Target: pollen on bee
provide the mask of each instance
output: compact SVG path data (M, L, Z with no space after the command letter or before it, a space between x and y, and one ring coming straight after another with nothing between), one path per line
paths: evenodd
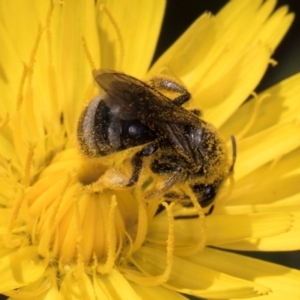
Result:
M77 174L79 182L80 182L84 185L87 185L92 183L96 181L104 174L108 167L98 161L94 160L85 160L81 164Z
M81 157L81 163L77 170L77 174L78 180L83 186L91 192L100 192L106 189L110 189L117 190L126 188L129 179L132 172L132 166L130 158L126 158L126 150L125 153L120 152L114 153L108 156L102 157L95 157L91 158L87 157Z

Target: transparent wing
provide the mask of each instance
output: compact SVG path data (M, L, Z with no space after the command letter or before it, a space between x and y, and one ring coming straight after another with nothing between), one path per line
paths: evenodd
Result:
M181 107L177 105L160 93L143 82L135 78L125 74L109 70L99 70L94 72L94 76L96 81L99 85L107 94L107 100L111 108L114 107L115 109L114 113L118 114L119 117L123 119L131 119L135 118L149 125L156 121L159 121L163 123L188 124L200 124L200 121L198 117Z

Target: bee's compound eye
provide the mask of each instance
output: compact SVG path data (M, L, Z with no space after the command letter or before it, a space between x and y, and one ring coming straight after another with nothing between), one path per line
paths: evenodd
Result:
M211 185L209 185L205 187L204 190L204 198L206 198L210 199L215 196L215 190L213 186Z
M218 189L217 189L215 185L211 184L207 185L201 184L197 184L193 186L192 185L192 189L195 194L196 194L198 201L202 207L206 207L212 203L216 195Z

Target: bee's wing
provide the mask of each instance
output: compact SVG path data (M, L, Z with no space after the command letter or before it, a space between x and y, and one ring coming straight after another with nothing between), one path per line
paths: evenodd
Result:
M201 138L201 128L203 123L198 117L181 107L177 105L160 93L143 82L133 77L115 71L105 70L94 71L95 79L102 89L106 92L107 96L106 101L109 101L109 106L119 118L131 120L136 119L140 121L156 132L159 132L162 137L169 142L171 146L175 149L177 153L184 157L188 161L197 161L197 152L198 144L197 139ZM185 125L192 126L195 130L196 139L191 138L184 130Z
M194 123L198 124L200 121L196 116L177 105L160 93L143 82L135 78L125 74L109 70L99 70L94 72L95 79L108 96L106 100L109 104L110 108L115 110L113 112L123 119L137 119L149 126L157 121L167 123L187 124Z

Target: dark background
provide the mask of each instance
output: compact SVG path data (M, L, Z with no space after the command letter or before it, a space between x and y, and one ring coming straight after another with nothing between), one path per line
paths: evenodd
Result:
M205 11L209 11L215 14L228 1L222 0L207 1L199 0L169 0L167 4L166 13L160 38L158 44L154 59L158 58L188 27L193 21ZM296 18L290 30L272 57L280 63L274 68L270 68L262 81L256 90L258 92L278 82L279 81L300 71L300 0L278 0L278 6L289 5L291 11L296 12ZM295 251L291 252L276 252L242 253L248 255L284 265L290 267L300 269L300 251ZM0 300L7 298L0 295Z

